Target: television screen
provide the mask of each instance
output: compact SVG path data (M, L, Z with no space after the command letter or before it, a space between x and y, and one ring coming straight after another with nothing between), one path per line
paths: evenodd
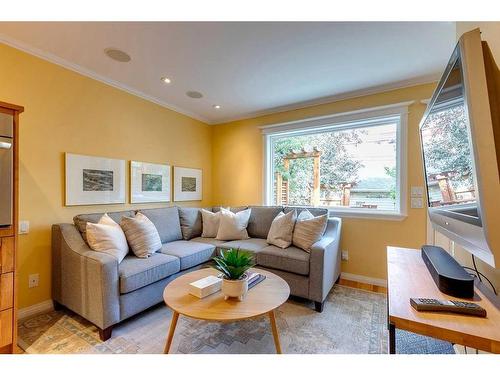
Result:
M425 180L428 198L428 216L434 230L439 232L477 257L493 267L500 266L500 232L497 227L500 222L500 119L500 71L486 42L482 41L479 28L462 35L434 92L420 123L420 131Z
M433 207L451 210L475 206L477 195L471 139L471 131L464 94L464 89L461 62L459 53L455 53L456 58L440 90L437 94L421 126L421 133L429 207Z

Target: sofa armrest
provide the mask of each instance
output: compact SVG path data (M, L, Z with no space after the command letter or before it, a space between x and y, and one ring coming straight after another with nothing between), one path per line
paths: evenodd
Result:
M119 289L118 262L116 258L108 254L94 251L88 247L76 227L71 224L54 224L52 228L52 291L53 299L90 321L103 330L120 321Z
M319 302L323 302L336 281L340 275L341 257L341 253L339 249L340 244L341 222L341 218L329 218L326 231L322 239L317 242L312 246L310 255L309 290L309 298L314 301Z

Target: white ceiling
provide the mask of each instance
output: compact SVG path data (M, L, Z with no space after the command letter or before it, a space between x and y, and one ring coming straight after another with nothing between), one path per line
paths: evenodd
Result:
M338 98L436 80L445 67L455 42L455 22L335 22L235 23L117 22L65 22L21 23L0 22L0 41L4 42L108 83L208 123L218 123L308 105ZM116 47L127 52L133 59L128 63L115 62L104 55L103 50L108 47ZM190 99L184 93L189 90L196 90L204 94L203 99ZM159 79L164 76L170 77L173 83L166 85ZM213 109L214 104L222 105L220 110Z

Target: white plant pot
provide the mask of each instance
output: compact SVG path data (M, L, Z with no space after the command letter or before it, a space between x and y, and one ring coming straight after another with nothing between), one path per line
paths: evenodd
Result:
M244 274L243 278L238 280L232 280L222 279L222 285L221 290L223 295L225 296L225 301L229 298L237 298L241 301L243 300L248 290L248 275Z

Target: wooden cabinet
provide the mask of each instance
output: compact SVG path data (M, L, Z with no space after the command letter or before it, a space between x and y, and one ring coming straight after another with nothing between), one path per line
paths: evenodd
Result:
M19 148L19 114L23 112L23 107L7 103L0 102L0 114L2 117L0 123L2 132L6 132L5 128L8 126L12 131L2 135L12 144L12 153L9 160L12 160L12 175L7 178L10 183L6 184L12 189L11 206L7 205L7 212L11 212L13 218L9 219L10 215L4 211L2 223L7 223L0 226L0 353L13 353L17 343L17 320L16 316L17 308L17 294L16 281L17 277L16 262L18 222L18 214ZM2 205L5 205L9 193L2 195ZM0 179L5 178L0 173Z
M0 311L0 353L5 352L12 352L14 348L9 348L5 349L5 347L12 346L13 340L13 330L14 332L13 325L14 321L13 316L13 309L7 309L9 310Z
M6 273L14 271L15 243L15 237L4 237L0 239L0 274Z
M8 309L13 308L14 300L14 272L2 274L0 276L0 311Z

